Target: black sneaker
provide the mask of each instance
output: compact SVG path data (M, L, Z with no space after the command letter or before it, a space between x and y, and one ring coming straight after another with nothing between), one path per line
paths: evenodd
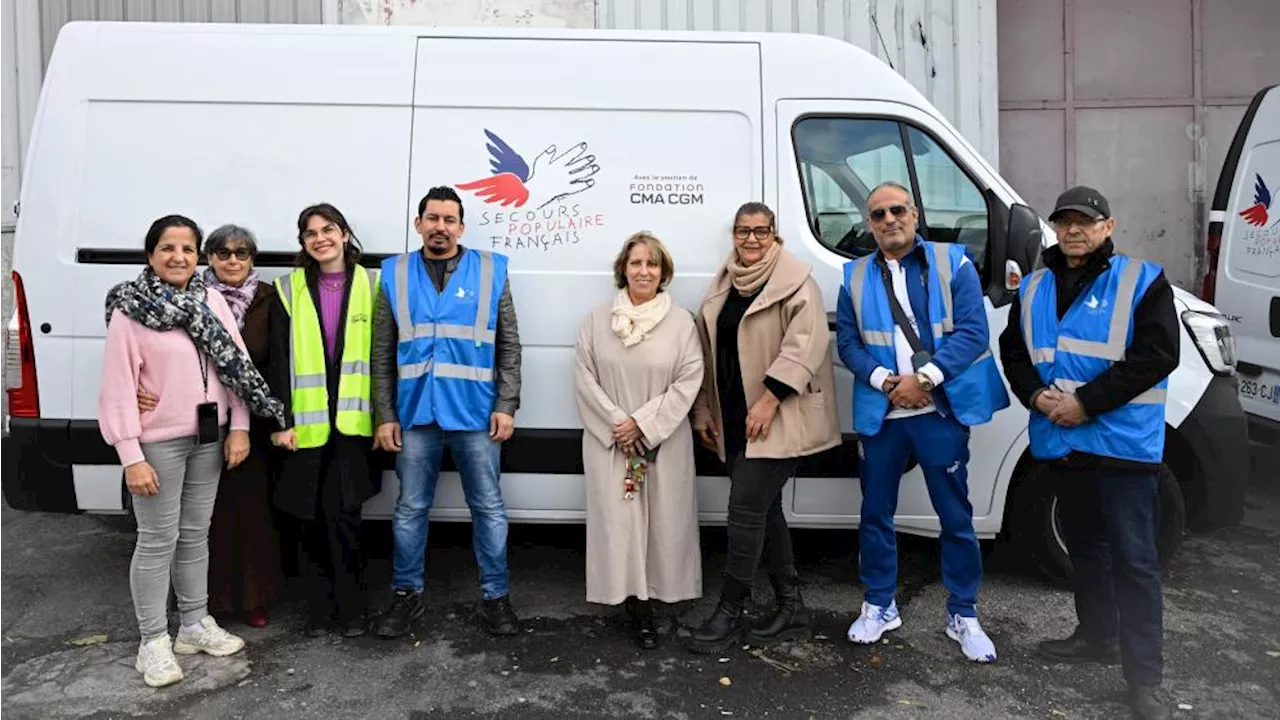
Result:
M422 593L405 590L395 590L391 605L385 613L379 618L376 628L376 634L381 637L390 638L403 636L409 632L414 622L423 616L425 609L425 604L422 598Z
M518 618L509 601L509 596L504 596L491 600L485 600L483 604L483 614L487 630L491 635L505 636L516 635L519 631Z

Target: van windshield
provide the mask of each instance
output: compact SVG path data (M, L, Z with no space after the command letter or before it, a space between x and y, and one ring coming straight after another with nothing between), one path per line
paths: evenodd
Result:
M919 234L935 242L964 244L981 277L987 277L985 265L988 244L989 210L981 188L936 140L918 128L897 120L840 116L811 116L800 119L792 128L810 227L823 245L842 255L855 258L872 253L876 246L865 219L867 195L879 184L890 180L912 189L920 214Z

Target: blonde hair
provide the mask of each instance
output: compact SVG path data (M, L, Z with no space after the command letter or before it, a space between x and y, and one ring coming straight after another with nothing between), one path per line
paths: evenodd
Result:
M624 242L621 250L615 260L613 266L615 283L618 289L627 288L626 268L631 251L637 245L643 245L647 247L659 265L661 270L659 289L664 290L674 275L674 264L669 252L661 240L648 231L642 230L631 235Z

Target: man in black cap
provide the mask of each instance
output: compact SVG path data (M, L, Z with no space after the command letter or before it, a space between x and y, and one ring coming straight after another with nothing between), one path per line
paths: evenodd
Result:
M1158 265L1116 253L1111 238L1115 225L1108 202L1098 191L1081 185L1061 194L1050 217L1058 242L1041 253L1044 267L1024 278L1000 339L1001 360L1012 391L1029 411L1030 449L1039 469L1032 481L1054 483L1061 527L1072 563L1077 626L1070 638L1041 642L1038 654L1056 662L1122 664L1131 708L1138 718L1168 718L1169 710L1155 693L1162 680L1162 569L1156 542L1165 430L1164 414L1167 377L1178 365L1179 335L1172 289Z

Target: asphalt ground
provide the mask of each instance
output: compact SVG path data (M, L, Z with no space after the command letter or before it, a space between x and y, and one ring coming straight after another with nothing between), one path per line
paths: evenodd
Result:
M646 652L632 644L618 609L587 605L583 599L584 535L581 526L516 525L509 536L513 599L523 630L516 638L490 638L477 623L477 575L467 524L433 524L428 562L428 611L413 637L305 638L295 584L261 631L224 617L224 625L247 638L247 650L232 658L182 657L186 680L163 690L147 689L132 666L137 646L127 578L134 537L129 519L26 513L5 508L0 519L2 534L0 706L6 718L114 717L325 718L507 717L512 718L632 717L645 718L1127 718L1119 668L1049 665L1033 654L1037 641L1069 634L1075 622L1070 595L1034 575L1007 544L989 548L980 603L981 620L1000 650L995 665L971 664L944 634L945 610L935 541L900 536L900 595L904 626L876 647L854 646L844 635L860 604L854 531L794 531L806 602L817 612L815 639L760 651L737 648L720 656L696 656L684 649L684 637L712 611L724 560L724 530L703 529L704 598L660 608L660 648ZM1280 452L1256 457L1246 518L1240 525L1189 537L1169 565L1165 593L1166 693L1179 718L1280 718ZM368 523L374 602L385 604L390 567L390 524ZM767 615L773 597L763 577L754 594L752 617Z

